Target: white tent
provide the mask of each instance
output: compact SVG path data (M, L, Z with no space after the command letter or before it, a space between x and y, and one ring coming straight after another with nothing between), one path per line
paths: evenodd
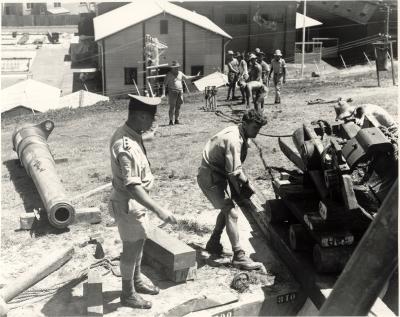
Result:
M300 13L296 13L296 29L300 29L303 28L304 18L305 16L305 27L310 27L320 25L322 25L322 23L314 19L304 15Z
M217 88L223 86L228 83L228 80L226 75L220 72L215 72L202 78L194 82L193 83L199 91L204 91L205 87L210 86L216 86Z
M29 79L17 83L2 90L1 91L1 113L12 109L19 106L25 107L34 111L43 112L52 109L59 109L60 89L34 80Z
M67 107L73 108L90 106L100 101L108 101L110 97L108 97L94 93L89 92L85 90L80 90L60 98L60 108Z

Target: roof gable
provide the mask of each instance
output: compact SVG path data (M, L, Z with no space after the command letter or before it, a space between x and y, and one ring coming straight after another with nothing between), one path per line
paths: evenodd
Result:
M95 40L97 41L123 30L138 23L142 22L162 13L167 13L178 18L189 22L198 26L227 38L233 38L205 16L196 13L164 0L148 0L144 5L142 1L137 0L133 2L101 15L94 18Z

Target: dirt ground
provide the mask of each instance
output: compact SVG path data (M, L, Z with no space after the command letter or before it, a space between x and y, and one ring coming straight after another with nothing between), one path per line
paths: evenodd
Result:
M2 119L1 132L2 185L1 190L1 267L0 284L12 283L13 279L43 258L54 248L75 245L75 255L66 265L33 287L26 295L12 302L9 316L76 315L83 314L86 301L83 295L82 281L78 275L94 261L92 245L82 248L78 247L79 242L98 232L103 234L105 241L104 247L107 257L119 256L121 246L116 229L107 211L109 191L99 193L77 203L75 207L100 207L102 211L102 221L99 225L77 224L66 230L60 231L44 225L30 231L19 231L19 216L41 206L40 200L32 182L16 161L17 155L12 151L11 135L17 125L49 119L54 120L55 128L48 141L55 159L67 158L67 162L57 164L57 171L69 196L74 196L110 182L111 174L109 163L108 142L115 128L125 122L127 100L117 100L82 109L53 111L33 117L29 115ZM182 125L168 126L168 106L164 103L159 107L157 131L153 140L146 142L147 151L156 180L151 196L172 210L181 221L177 225L169 225L164 229L189 244L204 245L212 230L216 212L197 187L196 175L201 159L201 152L208 138L231 123L210 112L203 112L204 99L200 92L186 97L181 116ZM329 77L310 79L299 82L289 80L283 91L282 104L274 106L272 90L266 101L266 112L270 122L260 132L275 135L290 134L304 122L322 119L333 122L335 117L333 104L306 105L306 101L318 98L327 100L352 97L354 103L373 103L381 105L397 118L398 88L392 85L389 74L385 74L382 87L377 87L374 69L365 67L364 71L344 71ZM215 268L208 265L201 265L198 270L202 283L190 282L175 289L180 295L178 303L209 287L226 288L236 270L228 268ZM256 146L252 143L245 166L246 171L254 180L266 198L274 198L271 185ZM266 162L272 167L294 169L293 164L280 153L277 139L259 135L256 141ZM117 279L110 274L105 276L109 286L107 296L109 303L104 311L113 315L143 315L143 313L119 306ZM284 269L271 265L259 284L253 287L270 286L288 278ZM225 102L226 89L219 89L217 99L218 109L230 115L240 116L244 108L236 102ZM146 265L144 272L163 288L176 287ZM55 284L68 282L60 290L53 288ZM164 307L174 304L165 302ZM230 243L224 242L227 248Z

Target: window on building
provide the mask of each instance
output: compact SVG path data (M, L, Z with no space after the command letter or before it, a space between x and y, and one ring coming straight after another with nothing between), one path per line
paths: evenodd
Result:
M133 85L135 81L136 83L137 81L137 68L135 67L125 67L124 70L125 81L125 85Z
M11 15L11 8L9 7L5 7L5 14L7 15Z
M225 14L225 24L228 25L234 25L247 24L248 22L248 18L247 14Z
M161 20L160 23L160 34L168 34L168 20Z
M54 7L61 7L61 2L54 2Z
M191 66L191 75L198 75L196 74L200 73L200 75L204 75L204 66L202 65L195 65Z
M31 8L32 10L32 3L26 3L26 9L30 10Z

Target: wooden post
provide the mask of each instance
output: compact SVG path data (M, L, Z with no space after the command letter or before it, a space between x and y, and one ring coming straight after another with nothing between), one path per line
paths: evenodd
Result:
M383 202L378 212L376 217L364 235L336 283L330 295L323 305L320 311L320 316L366 316L376 300L383 287L397 266L398 262L398 245L397 241L398 219L398 182L396 181Z
M392 42L390 42L390 55L391 65L392 75L393 85L397 84L395 82L394 66L393 61L393 51Z
M347 68L347 67L343 58L341 54L340 53L340 57L345 68L346 70Z
M59 268L71 259L74 252L74 247L68 247L60 250L48 250L45 252L47 256L43 256L43 260L38 263L32 263L28 270L9 284L0 290L0 301L2 305L1 312L7 309L3 305L21 293L47 276Z
M135 79L132 78L132 80L136 89L137 92L139 96L141 96L140 92L137 86Z
M378 66L377 55L376 46L374 46L374 51L376 68L377 76L378 83L378 87L382 86L380 84L380 80Z

